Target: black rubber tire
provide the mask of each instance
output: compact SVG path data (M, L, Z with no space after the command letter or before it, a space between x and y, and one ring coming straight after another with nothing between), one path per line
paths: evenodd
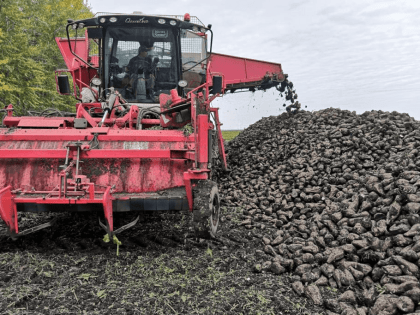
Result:
M193 198L194 202L193 209L193 223L196 236L202 238L215 238L215 237L219 223L220 209L220 198L216 182L208 180L199 180L193 190Z

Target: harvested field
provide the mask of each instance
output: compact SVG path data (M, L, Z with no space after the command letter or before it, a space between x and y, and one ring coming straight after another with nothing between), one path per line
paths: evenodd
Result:
M331 109L311 113L302 111L293 115L284 114L262 119L245 130L227 145L228 162L231 172L219 176L220 189L228 206L242 209L241 225L261 238L260 248L256 250L258 261L253 269L280 275L288 272L292 273L294 291L299 295L308 297L314 304L325 307L328 314L395 314L420 313L420 285L419 281L420 235L420 162L419 155L420 135L420 123L406 114L373 111L358 115L354 112Z
M30 225L50 220L45 216L57 216L58 222L54 226L15 241L6 238L4 229L0 230L0 314L306 314L322 314L322 307L314 307L303 298L297 296L290 287L291 279L288 275L279 276L269 273L263 275L252 272L251 267L256 264L255 249L259 247L260 239L239 225L240 210L223 208L230 214L224 213L218 239L213 241L198 240L189 236L185 237L189 232L188 216L164 214L146 216L142 223L118 236L121 242L119 257L116 253L116 246L102 242L104 232L97 224L97 217L95 213L36 215L20 215L21 224ZM132 219L132 214L117 214L115 218L121 224Z
M241 131L242 130L225 130L227 131L222 131L222 135L224 140L226 141L230 141L234 139Z

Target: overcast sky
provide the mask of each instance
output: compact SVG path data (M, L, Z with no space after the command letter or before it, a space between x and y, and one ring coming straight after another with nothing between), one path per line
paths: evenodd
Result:
M300 101L309 111L332 107L353 110L359 113L369 110L377 110L406 112L420 121L420 0L350 0L325 0L307 1L303 0L251 1L214 0L210 1L176 0L142 1L126 0L118 2L111 0L88 0L94 12L105 12L128 13L139 11L148 14L182 15L187 12L198 17L205 25L211 24L214 34L213 51L226 54L280 63L294 85ZM275 88L265 92L229 94L212 103L220 109L224 129L243 129L265 116L280 114L283 110L283 102Z

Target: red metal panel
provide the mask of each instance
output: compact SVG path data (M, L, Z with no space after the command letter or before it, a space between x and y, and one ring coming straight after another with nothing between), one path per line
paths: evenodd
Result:
M55 38L55 39L58 46L63 57L67 67L70 71L78 69L82 63L71 53L69 46L69 42L67 38L59 38ZM75 39L75 38L70 39L70 43L73 51L83 59L86 60L88 59L88 42L84 37Z
M84 106L79 106L77 109L77 118L85 118L92 128L93 127L97 127L97 123L96 122L88 113L83 107Z
M211 65L210 71L220 73L224 75L225 84L229 84L253 82L262 80L267 73L275 74L283 79L281 64L262 61L251 59L232 56L214 53L212 53L210 57Z
M90 59L90 63L93 64L94 67L99 67L99 56L91 56Z
M65 126L65 123L66 119L62 118L51 118L39 117L36 117L32 118L20 119L17 125L19 127L34 127L41 126L46 128L50 127L51 128L57 128L61 126Z
M209 170L207 169L203 170L189 170L183 174L184 178L184 183L186 191L189 208L190 211L193 211L193 201L192 188L192 184L191 180L204 180L208 179L208 176Z
M99 198L93 199L73 198L54 198L44 199L43 197L31 198L20 197L16 197L12 199L16 202L16 204L30 203L43 204L48 204L65 205L72 204L70 205L77 204L103 204L103 199L97 199Z
M108 187L105 192L103 197L103 201L104 215L107 222L107 227L109 231L113 231L113 214L112 203L112 199L110 191L111 191L111 187Z
M183 173L192 167L192 162L185 158L193 158L194 154L185 150L193 150L194 146L191 137L187 138L180 131L159 131L149 130L145 131L139 130L126 131L109 129L108 135L98 135L99 145L98 149L86 151L82 150L80 156L81 162L81 170L80 174L85 175L94 183L103 187L116 186L116 192L131 193L155 191L175 187L183 186ZM21 129L19 137L27 141L16 141L14 133L3 135L3 141L0 141L0 188L10 185L15 189L21 188L34 189L38 191L48 191L54 189L59 183L59 166L64 164L64 159L66 155L66 146L70 140L75 141L82 140L82 146L86 146L93 137L89 129L81 130L70 129L50 130L27 130ZM166 138L176 139L181 141L138 141L141 140L161 140ZM69 157L74 160L76 150L72 149ZM28 138L41 138L49 141L39 140L28 140ZM67 139L52 141L58 137ZM165 132L171 136L164 137ZM73 137L62 137L67 134ZM101 159L101 163L97 163L97 159Z
M209 128L208 115L206 115L200 114L202 115L198 115L198 119L197 123L198 129L198 141L199 145L198 150L198 162L203 163L207 163L208 161L208 132Z
M98 159L121 158L171 158L171 150L104 150L97 150L83 151L79 154L81 159L88 158ZM0 155L0 159L17 159L21 158L32 159L32 158L39 159L55 159L60 158L65 159L67 151L65 150L53 150L49 149L45 150L34 149L18 149L14 150L12 149L10 150L3 150Z
M119 158L132 157L170 157L169 153L162 153L161 151L169 150L172 151L185 151L194 149L194 144L190 142L176 141L158 141L154 142L144 141L106 141L98 137L99 141L93 150L89 151L89 145L94 135L86 139L80 137L72 139L73 141L10 141L0 141L0 148L1 152L0 156L6 157L25 158L61 158L65 149L66 151L68 145L77 141L81 144L82 150L82 156L87 157L101 158L103 153L108 155L103 157ZM136 151L146 151L151 152L151 156L143 156L143 153L132 153ZM44 156L34 151L45 151L46 154L51 153L50 156ZM73 157L76 151L72 150L69 157ZM132 151L125 155L124 151ZM102 153L94 153L101 150ZM53 151L59 151L55 154ZM157 156L152 156L154 153Z
M192 161L181 159L169 160L171 159L150 159L128 158L126 159L103 159L100 164L96 159L82 159L79 173L85 175L96 185L97 189L101 187L115 186L115 192L128 193L136 193L157 191L175 187L184 186L183 173L192 167ZM50 191L57 187L59 183L59 177L60 165L64 165L64 159L4 159L0 161L0 187L5 187L9 185L14 189L32 190L41 191ZM75 173L74 168L70 177L74 179Z
M59 129L55 130L47 129L18 129L12 130L8 128L0 128L0 141L65 141L90 140L93 138L93 134L105 128L71 129ZM185 142L194 142L194 134L186 137L182 131L178 130L133 130L111 129L107 128L108 132L106 135L98 135L98 141L139 141L154 142L158 141L165 142L172 142L176 141Z
M160 123L160 119L142 119L141 122L142 124L153 125L159 125Z

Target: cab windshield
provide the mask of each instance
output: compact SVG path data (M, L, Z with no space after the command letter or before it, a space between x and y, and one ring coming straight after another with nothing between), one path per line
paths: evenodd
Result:
M177 87L178 78L175 38L172 30L167 28L139 27L112 27L107 30L104 44L105 50L104 54L105 62L104 67L105 84L107 88L114 87L128 102L158 102L158 97L160 93L164 93L169 94L170 90Z

